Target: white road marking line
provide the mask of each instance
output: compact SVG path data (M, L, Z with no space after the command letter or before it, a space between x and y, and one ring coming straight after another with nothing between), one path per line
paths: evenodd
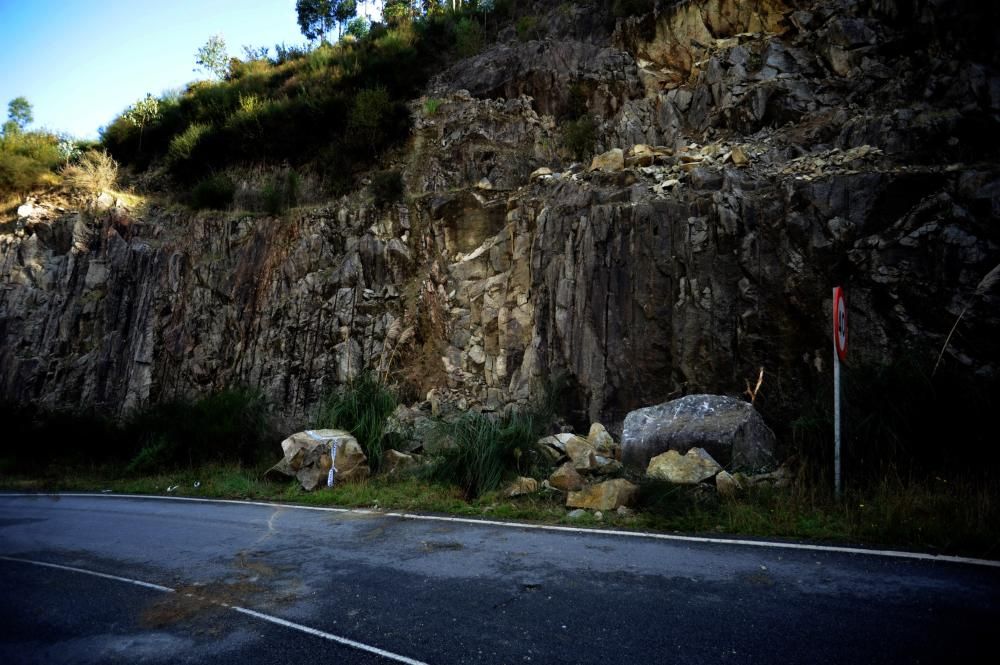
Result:
M246 608L228 605L226 606L240 613L282 626L290 628L325 639L374 654L382 657L411 665L427 665L426 663L348 639L273 616L265 614Z
M147 500L180 501L261 506L271 508L280 507L290 509L382 516L418 521L433 521L450 522L481 526L490 526L595 535L614 536L715 545L729 545L822 552L853 554L974 565L1000 568L1000 560L994 560L893 550L871 549L856 547L728 538L702 537L639 531L575 527L460 517L441 516L399 512L385 512L376 510L297 505L257 501L127 494L53 493L0 493L0 499L7 497L32 497L117 498Z
M175 589L156 584L80 568L52 563L0 555L1 560L23 563L90 575L103 578L131 584L160 591L174 593Z
M429 664L369 645L254 610L213 600L209 598L203 598L215 604L245 615L331 641L385 658L410 665L427 665ZM170 593L176 593L176 589L152 583L81 568L34 560L0 555L0 560L15 562L51 568L94 576ZM184 594L194 598L195 594Z

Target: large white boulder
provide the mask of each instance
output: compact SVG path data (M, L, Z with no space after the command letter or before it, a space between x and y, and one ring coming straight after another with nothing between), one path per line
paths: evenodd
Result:
M271 469L297 479L304 490L311 491L326 484L331 465L331 442L337 444L335 465L336 471L335 482L348 482L366 479L370 473L366 456L357 441L348 431L330 429L302 431L291 435L280 443L285 457Z
M751 404L732 397L702 394L688 396L658 405L632 411L625 417L622 439L622 462L635 469L645 469L652 458L669 450L675 450L683 454L692 448L702 448L726 468L754 471L771 468L775 465L775 436Z

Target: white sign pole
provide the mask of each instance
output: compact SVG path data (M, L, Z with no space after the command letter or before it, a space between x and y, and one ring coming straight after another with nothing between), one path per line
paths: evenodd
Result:
M833 292L833 352L834 388L834 432L835 442L834 457L835 495L838 500L841 496L842 483L841 478L841 362L846 360L848 336L847 313L845 296L842 287L834 287Z
M833 367L834 377L834 435L835 439L834 462L835 484L835 497L839 500L841 493L841 382L841 365L839 355L835 347L834 349Z

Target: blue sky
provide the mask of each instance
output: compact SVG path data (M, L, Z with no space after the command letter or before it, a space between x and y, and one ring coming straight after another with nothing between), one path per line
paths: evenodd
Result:
M34 127L66 132L80 138L97 138L99 127L106 125L127 106L150 91L154 96L208 75L194 72L196 51L213 34L223 34L230 55L240 56L244 45L273 47L275 43L301 44L305 41L297 26L294 0L31 0L0 0L0 116L0 122L6 120L7 102L15 97L26 96L33 107Z

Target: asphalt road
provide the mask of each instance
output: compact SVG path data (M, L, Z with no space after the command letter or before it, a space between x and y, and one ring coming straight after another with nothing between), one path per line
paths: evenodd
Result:
M992 662L990 638L1000 624L1000 568L864 554L652 539L248 504L94 497L0 495L0 663L384 663L925 663Z

